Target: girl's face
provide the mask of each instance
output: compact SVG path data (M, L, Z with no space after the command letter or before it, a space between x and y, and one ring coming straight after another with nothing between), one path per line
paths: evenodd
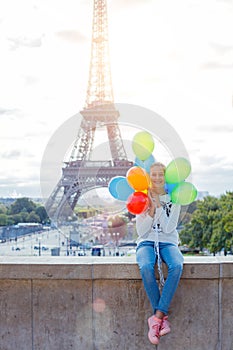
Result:
M164 168L160 166L155 166L151 168L150 172L150 176L152 189L160 189L164 188L165 181L164 172Z

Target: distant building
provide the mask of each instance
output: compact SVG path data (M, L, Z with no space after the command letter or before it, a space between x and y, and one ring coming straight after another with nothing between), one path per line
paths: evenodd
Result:
M16 198L10 198L12 197L7 198L3 197L0 197L0 203L1 203L6 206L10 206L12 204L16 201Z
M21 196L23 197L16 197L18 198L10 197L0 197L0 203L4 204L4 205L8 206L14 203L17 199L22 198L27 198L35 203L39 203L43 204L43 198L33 198L25 196Z
M43 228L43 225L39 223L20 223L16 225L14 225L1 227L0 232L0 239L10 240L13 239L17 239L18 237L37 232L42 232Z

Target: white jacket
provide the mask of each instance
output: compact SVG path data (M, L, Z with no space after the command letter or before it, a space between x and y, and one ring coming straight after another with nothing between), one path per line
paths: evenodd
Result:
M178 245L178 238L177 226L180 213L181 206L177 204L172 203L169 195L165 194L160 196L161 207L156 209L154 219L146 212L138 215L136 215L136 228L138 235L137 244L143 241L154 241L172 243Z

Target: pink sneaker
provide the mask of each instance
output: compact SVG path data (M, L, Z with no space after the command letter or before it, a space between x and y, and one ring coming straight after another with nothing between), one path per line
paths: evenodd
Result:
M171 331L170 326L170 324L168 320L168 316L164 316L162 322L159 334L159 336L163 336L167 334Z
M156 345L159 344L159 340L160 334L159 335L161 325L163 320L156 317L153 314L148 320L148 324L149 328L148 337L151 343Z

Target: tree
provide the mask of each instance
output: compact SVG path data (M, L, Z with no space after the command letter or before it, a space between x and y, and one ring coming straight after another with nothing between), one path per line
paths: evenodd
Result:
M10 207L10 214L18 214L24 210L28 213L36 209L36 204L32 201L27 198L23 197L24 198L18 198Z
M6 207L0 204L0 226L4 226L17 224L20 222L30 222L45 223L49 223L50 220L44 207L35 203L31 200L25 197L16 199L10 207Z
M201 250L206 247L210 240L212 234L213 222L215 216L214 212L215 213L218 208L218 200L214 197L209 196L205 197L203 201L197 201L196 206L196 210L192 213L191 221L184 225L184 229L180 233L181 244L188 244L190 247L195 248L199 247Z
M7 220L8 216L5 214L1 213L0 216L0 226L6 226L7 224Z
M219 251L221 250L221 236L219 232L214 232L211 238L211 240L209 244L208 243L208 247L210 251L214 255Z
M22 222L27 222L28 213L26 209L24 208L20 213L22 220Z
M22 219L22 215L20 214L16 214L9 216L14 220L14 224L17 224L23 221Z
M187 244L191 247L207 248L214 254L223 249L224 249L226 255L228 250L232 251L233 243L233 192L229 192L218 198L208 196L202 201L197 201L197 208L193 213L190 222L184 224L184 229L180 232L180 237L182 244Z
M29 222L41 223L40 222L40 217L33 211L29 213L26 221Z
M221 249L225 248L223 249L226 255L228 250L232 251L233 243L233 192L227 192L226 194L221 196L219 202L220 202L221 214L221 220L219 220L219 223L221 231L221 239L222 245Z
M38 206L35 211L35 213L39 216L40 220L41 223L45 223L49 221L49 218L45 209L43 206Z
M6 214L7 213L7 209L4 205L0 203L0 214Z

